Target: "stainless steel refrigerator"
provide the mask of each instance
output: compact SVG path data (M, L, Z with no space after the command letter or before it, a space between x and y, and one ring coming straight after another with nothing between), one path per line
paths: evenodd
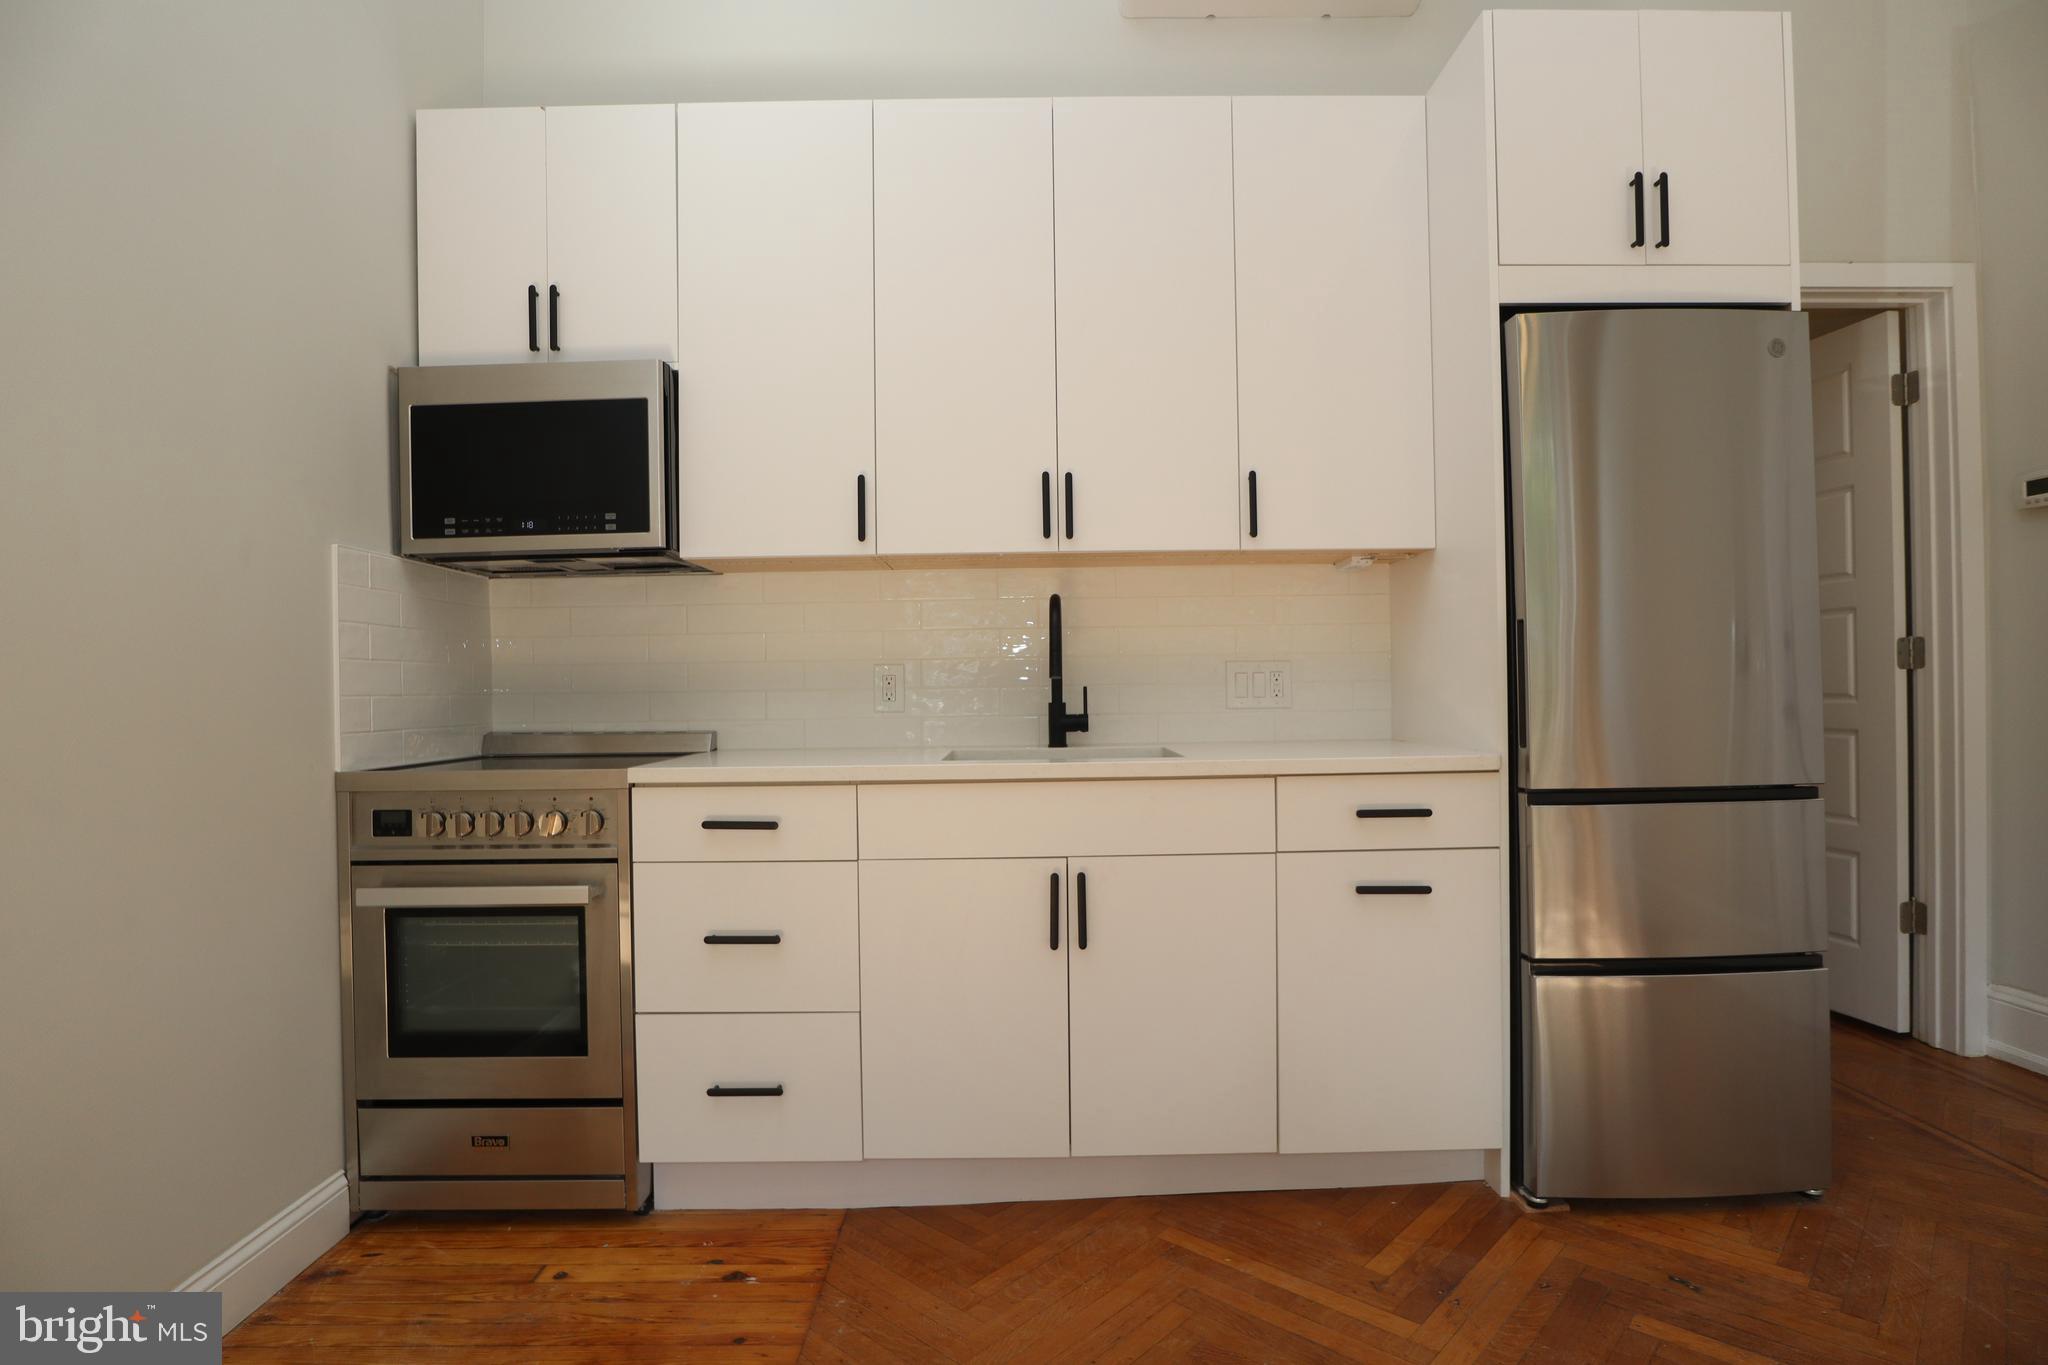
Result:
M1821 1189L1829 1180L1829 1046L1824 927L1818 581L1807 318L1793 312L1694 308L1521 313L1504 323L1512 521L1514 716L1521 1188L1534 1197L1679 1197Z

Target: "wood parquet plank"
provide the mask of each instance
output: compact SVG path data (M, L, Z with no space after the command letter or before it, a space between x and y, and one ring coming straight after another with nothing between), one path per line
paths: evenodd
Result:
M1366 1362L1370 1365L1557 1365L1562 1362L1860 1365L1995 1361L2048 1363L2048 1081L1997 1062L1950 1057L1856 1024L1835 1027L1835 1184L1824 1198L1594 1204L1532 1217L1477 1184L851 1211L657 1213L653 1215L412 1215L362 1225L228 1338L226 1358L242 1365L462 1365L490 1360L540 1365L811 1361L826 1365L1034 1365L1038 1362Z

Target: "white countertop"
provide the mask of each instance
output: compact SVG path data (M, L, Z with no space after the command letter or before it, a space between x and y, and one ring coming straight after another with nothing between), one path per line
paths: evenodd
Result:
M1301 741L1168 744L1178 757L1135 757L1084 761L986 760L946 760L947 748L723 750L644 764L630 769L629 780L636 785L703 785L763 783L856 783L952 781L1101 780L1336 774L1426 773L1500 770L1500 756L1496 753L1411 741Z

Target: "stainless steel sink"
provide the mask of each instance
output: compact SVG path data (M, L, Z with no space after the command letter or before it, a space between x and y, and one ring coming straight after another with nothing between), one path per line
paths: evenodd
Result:
M989 748L968 748L949 750L941 761L984 762L1099 762L1178 758L1183 756L1178 752L1161 746L1104 746Z

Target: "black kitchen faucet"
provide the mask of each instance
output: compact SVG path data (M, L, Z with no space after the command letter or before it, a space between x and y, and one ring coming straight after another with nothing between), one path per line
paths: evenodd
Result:
M1049 605L1050 681L1051 694L1048 709L1048 741L1051 747L1068 747L1067 735L1073 732L1087 732L1089 728L1088 691L1084 684L1082 704L1079 714L1070 716L1063 696L1063 668L1062 611L1060 595L1051 594Z

